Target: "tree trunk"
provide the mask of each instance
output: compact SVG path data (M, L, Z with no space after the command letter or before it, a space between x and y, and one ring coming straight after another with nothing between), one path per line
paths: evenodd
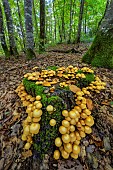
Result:
M33 12L34 16L35 28L36 34L35 41L35 45L37 48L38 44L39 37L38 33L39 35L38 26L37 19L35 7L35 3L34 0L33 1Z
M40 0L40 39L39 50L40 52L44 52L45 50L45 0Z
M33 31L32 16L32 0L24 0L24 4L25 12L24 11L25 15L25 21L26 35L26 55L28 60L34 58L35 56L35 54L33 50L34 48L34 42Z
M71 43L71 38L72 26L72 15L73 17L72 12L72 0L70 0L70 23L69 34L69 38L68 43Z
M113 68L113 0L110 0L109 5L108 3L107 9L99 27L98 30L97 34L93 42L93 43L90 48L87 52L83 57L82 61L90 64L91 62L92 66L103 67L109 68Z
M55 11L54 0L53 3L53 11L54 23L54 39L56 42L56 36L57 38L56 33L56 18Z
M5 54L5 57L8 58L10 57L10 51L9 53L8 49L5 38L4 29L3 22L3 18L1 6L0 7L0 38L2 47Z
M3 1L3 5L5 13L7 24L9 39L10 49L10 53L16 57L18 57L18 53L15 41L14 34L13 19L12 18L10 6L8 0L1 0Z
M22 20L21 13L19 5L19 0L17 0L17 4L18 12L20 27L22 36L24 51L25 49L25 35L23 27Z
M65 27L64 14L65 2L65 0L64 0L63 5L63 9L61 17L62 23L62 36L64 40L66 39L65 32Z
M80 9L79 17L78 28L76 40L76 43L80 43L81 30L82 22L83 14L84 8L84 4L85 0L81 0Z

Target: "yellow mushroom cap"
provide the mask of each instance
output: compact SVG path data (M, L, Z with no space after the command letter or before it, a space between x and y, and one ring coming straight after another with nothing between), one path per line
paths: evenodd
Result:
M55 126L56 124L56 120L55 119L51 119L49 123L50 123L51 126Z
M76 110L71 110L69 113L69 117L73 119L73 118L77 118L77 115L78 111L77 110L75 111Z
M92 114L90 113L92 112L88 109L85 109L82 111L88 115Z
M58 136L55 140L55 145L58 147L60 147L62 144L61 138L59 137Z
M80 146L79 146L75 144L73 144L73 153L77 155L80 153Z
M70 141L70 135L68 134L63 134L62 137L62 141L65 143L69 143Z
M27 142L24 147L24 149L28 150L29 148L30 150L31 144L32 143Z
M38 134L40 129L40 124L38 123L32 123L30 126L30 133L34 134Z
M87 135L82 131L79 132L81 137L83 138Z
M30 126L28 125L27 124L24 128L24 134L27 135L30 133Z
M48 105L46 108L47 111L49 112L53 112L54 111L54 107L52 105Z
M63 120L62 123L63 126L65 127L69 127L70 124L67 120Z
M62 114L64 117L68 117L68 111L67 110L63 110L62 113Z
M24 133L21 138L24 142L25 141L27 140L27 137Z
M85 126L84 129L85 129L85 133L89 134L92 133L92 129L88 126Z
M75 134L77 140L81 140L80 134L76 131Z
M54 156L54 159L58 160L60 158L60 154L59 150L55 150L54 153L53 158Z
M37 103L35 107L38 109L41 109L42 107L42 103L40 102L38 103Z
M31 120L35 123L36 123L40 121L41 119L41 117L35 117Z
M87 114L83 112L82 114L81 112L81 116L83 119L87 118Z
M86 121L84 121L87 126L92 126L94 123L93 117L92 116L88 116L85 120Z
M75 130L75 126L74 125L70 125L69 131L72 132L76 131Z
M72 151L72 144L70 143L66 143L65 145L64 143L64 148L66 152L71 153Z
M79 106L75 106L74 109L76 110L80 113L81 112L81 108Z
M76 140L75 139L74 144L79 145L80 144L80 140Z
M39 95L37 96L36 97L37 102L38 101L41 100L41 96Z
M71 157L75 159L79 158L78 157L78 154L71 153Z
M67 128L63 126L60 126L59 128L59 132L62 134L66 134L67 130Z
M31 116L29 116L26 118L27 122L32 122L32 120Z
M33 117L35 117L39 118L42 114L42 110L40 109L35 109L33 112Z
M69 153L68 153L63 149L61 152L62 156L64 159L68 159L69 157Z
M82 108L80 109L85 109L86 108L86 104L82 103L81 103L80 107Z

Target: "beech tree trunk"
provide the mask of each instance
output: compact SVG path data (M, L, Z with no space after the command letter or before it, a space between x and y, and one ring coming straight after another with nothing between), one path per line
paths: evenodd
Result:
M95 38L90 48L87 52L83 57L82 61L91 64L93 66L101 67L112 68L113 68L113 0L110 0L108 6L107 4L107 9L105 11L104 17L103 17L99 27Z
M8 0L2 0L5 13L7 24L9 38L10 50L11 55L14 55L16 58L18 55L18 53L15 41L14 34L13 19L12 18L10 6Z
M45 50L45 0L40 0L40 41L39 48L39 52L44 52Z
M10 53L9 53L8 49L5 38L4 29L3 22L3 18L1 6L0 7L0 39L3 50L7 59L8 58L10 57Z
M18 12L20 27L22 36L24 51L25 49L25 33L23 27L22 19L21 14L19 3L19 0L17 0L17 4Z
M77 32L76 43L80 43L81 30L82 22L83 14L84 8L84 4L85 0L81 0L80 9L79 17L78 28Z
M33 52L34 48L34 42L33 31L32 16L32 0L24 0L24 6L25 10L24 8L25 17L25 21L26 35L26 55L28 60L36 57L34 51Z

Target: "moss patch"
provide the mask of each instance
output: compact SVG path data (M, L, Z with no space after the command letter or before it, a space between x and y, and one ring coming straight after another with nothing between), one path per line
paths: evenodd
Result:
M109 68L113 68L113 30L109 30L109 31L104 34L105 33L99 32L98 32L96 37L95 38L93 43L90 48L84 56L83 55L82 61L92 65L92 66L103 67Z

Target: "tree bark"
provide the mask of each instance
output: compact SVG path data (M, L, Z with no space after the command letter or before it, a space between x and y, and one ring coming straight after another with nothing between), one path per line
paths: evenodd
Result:
M34 42L33 31L32 16L32 0L24 0L24 6L25 10L24 8L25 12L24 11L25 15L25 21L26 35L26 55L28 60L32 59L32 58L36 57L34 51L33 52L34 46Z
M18 57L18 53L15 41L14 34L13 19L12 18L10 6L8 0L1 0L3 1L3 5L5 13L7 24L9 39L10 49L10 53L16 57Z
M1 6L0 7L0 38L2 47L5 54L6 59L8 59L10 57L10 53L7 46L5 38L4 29L3 22L3 18Z
M35 28L36 34L35 41L35 45L37 48L38 44L39 36L38 25L36 13L35 4L34 0L33 1L33 12L34 16Z
M77 32L76 43L80 43L81 30L82 22L83 14L84 8L84 4L85 0L81 0L80 9L79 17L78 28Z
M94 40L90 48L87 52L83 57L82 61L90 64L90 62L92 66L103 67L109 68L113 68L113 0L110 0L109 5L108 3L107 9L104 16L98 29L98 31Z
M69 38L68 43L71 43L71 38L72 26L72 16L73 18L72 9L72 0L70 0L70 23L69 34Z
M39 52L44 52L45 50L45 0L40 0L40 41L39 48Z
M25 51L25 35L23 27L22 20L21 13L19 5L19 0L17 0L17 3L18 13L20 26L22 37L24 49Z

